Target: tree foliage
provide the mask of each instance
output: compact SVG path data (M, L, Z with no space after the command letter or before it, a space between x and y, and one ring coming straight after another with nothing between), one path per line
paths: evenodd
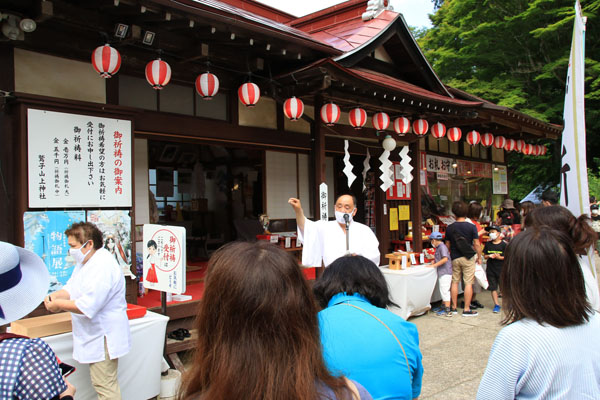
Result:
M432 0L437 9L431 17L433 26L419 38L419 44L438 75L447 84L503 106L514 108L544 121L562 125L562 118L566 76L572 36L574 15L574 0ZM586 43L586 122L588 146L588 164L593 165L592 158L600 156L600 17L600 0L581 0L582 12L587 18ZM511 196L518 199L523 192L531 190L540 183L558 183L559 160L558 145L541 140L549 146L549 155L540 159L511 153L509 159Z

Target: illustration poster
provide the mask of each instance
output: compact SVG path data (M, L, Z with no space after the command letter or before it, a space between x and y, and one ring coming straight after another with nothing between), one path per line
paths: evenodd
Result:
M74 223L85 221L85 211L46 211L44 212L25 212L23 219L25 235L25 248L35 253L43 259L47 267L51 277L48 293L62 289L72 274L75 263L74 259L69 255L69 248L67 237L63 232Z
M131 244L132 240L131 231L131 219L128 211L120 210L91 210L87 212L87 221L96 225L103 234L103 247L113 255L122 269L124 276L128 276L135 280L135 276L131 271Z
M186 290L186 230L182 227L149 224L145 224L143 228L143 280L145 288L176 294L183 294Z

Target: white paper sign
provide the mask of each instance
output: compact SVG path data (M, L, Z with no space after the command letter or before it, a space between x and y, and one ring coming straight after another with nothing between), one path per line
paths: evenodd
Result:
M424 264L424 254L422 253L420 253L419 258L420 264Z
M185 293L186 289L186 231L183 227L146 224L143 227L143 271L144 287L150 289L177 294Z
M321 183L319 187L320 211L320 220L328 221L328 191L327 184L323 182L324 183Z
M284 247L287 248L291 248L291 237L285 237L285 242Z
M401 269L406 269L407 267L407 258L404 254L404 256L402 256Z
M132 207L132 178L131 121L33 109L28 109L28 167L29 207L36 208L128 207Z
M414 253L411 253L410 256L411 263L414 265L418 263L416 263L416 258Z
M279 236L277 235L271 235L270 238L270 243L277 244L279 239Z
M406 251L408 252L412 251L411 245L410 241L406 241L405 244L406 242Z

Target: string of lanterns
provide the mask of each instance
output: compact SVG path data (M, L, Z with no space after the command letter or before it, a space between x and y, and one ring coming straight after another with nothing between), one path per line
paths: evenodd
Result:
M526 143L522 140L507 139L502 136L495 136L490 133L481 134L473 129L466 136L467 143L474 146L480 143L485 147L493 146L498 149L503 149L508 152L516 151L526 155L531 155L535 156L546 155L547 150L546 146ZM121 64L121 57L119 52L108 44L96 48L91 55L92 65L102 78L111 78L119 71ZM155 90L162 90L171 80L171 68L167 62L158 58L146 64L145 75L148 82ZM400 136L406 135L412 126L413 133L419 137L425 136L429 130L429 122L424 119L417 119L411 123L409 119L401 116L395 119L392 124L395 133ZM219 90L219 80L217 76L207 71L196 78L195 87L198 94L205 100L209 100L216 96ZM238 87L238 98L246 107L254 107L260 99L260 89L258 85L252 82L247 82ZM443 123L437 122L431 126L431 135L439 140L445 136L452 142L458 142L462 136L461 128L455 127L447 128ZM288 120L297 121L302 117L305 108L303 101L293 96L285 101L283 105L283 111ZM340 107L333 102L329 102L321 107L320 114L321 119L327 126L332 126L339 122L341 114ZM364 109L357 107L349 111L348 117L350 125L359 131L366 124L367 114ZM378 112L373 115L372 120L373 127L379 132L387 130L391 121L389 115L384 112ZM385 148L389 149L395 147L395 141L390 135L386 135L383 143Z

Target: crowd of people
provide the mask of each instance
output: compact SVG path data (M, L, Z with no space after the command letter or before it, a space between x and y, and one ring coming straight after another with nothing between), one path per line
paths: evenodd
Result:
M266 242L233 242L219 249L209 260L204 293L195 324L198 334L194 359L183 378L178 399L349 399L417 399L420 395L424 371L417 327L387 309L393 305L382 271L371 259L351 250L332 260L312 287L305 279L298 263L287 251ZM502 328L495 341L477 395L477 399L572 399L600 397L600 328L598 283L586 257L598 238L587 215L576 217L562 206L533 207L516 213L512 201L505 201L496 221L483 229L478 223L481 205L455 202L451 208L457 220L444 233L434 232L429 237L436 250L432 267L437 268L444 315L456 314L459 284L464 283L463 316L475 316L473 293L477 265L486 260L488 282L497 313L503 308ZM91 377L100 398L120 399L115 362L129 350L129 333L124 310L124 282L114 258L102 248L101 236L93 224L76 224L67 231L71 253L78 263L74 275L62 291L46 296L48 273L39 256L0 241L0 273L5 279L0 282L1 325L22 317L43 300L48 310L72 312L75 359L98 369ZM76 391L61 375L54 353L42 340L6 335L0 336L0 377L10 373L15 378L0 380L0 399L69 399ZM507 244L503 223L524 224ZM32 289L34 279L39 287L24 306L20 301L25 287ZM355 200L343 197L339 209L355 213ZM23 367L8 371L8 357L18 357ZM290 201L300 219L304 219L299 202ZM336 224L358 231L342 216ZM486 232L490 239L482 246L479 238ZM326 229L307 223L304 228Z

